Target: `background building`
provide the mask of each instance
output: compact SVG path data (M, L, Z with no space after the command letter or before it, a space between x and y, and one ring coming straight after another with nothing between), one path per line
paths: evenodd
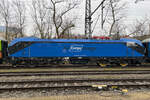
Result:
M9 37L8 41L11 41L12 39L20 37L20 33L19 35L20 30L18 28L14 27L9 27L8 30L8 37ZM5 39L5 35L6 27L4 26L0 26L0 39Z

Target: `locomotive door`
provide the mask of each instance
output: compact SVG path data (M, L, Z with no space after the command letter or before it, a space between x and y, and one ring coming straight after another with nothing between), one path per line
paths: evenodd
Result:
M127 57L134 57L134 52L133 48L135 47L135 43L133 42L127 42L126 49L127 47L127 54L126 52Z
M22 52L22 57L30 57L29 54L29 49L23 49Z
M29 47L30 43L24 42L23 41L19 47L19 48L23 50L22 53L22 57L30 57L30 45Z

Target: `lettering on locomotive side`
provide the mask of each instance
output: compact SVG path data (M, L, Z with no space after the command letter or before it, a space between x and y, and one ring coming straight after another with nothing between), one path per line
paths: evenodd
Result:
M92 51L96 50L96 47L85 47L82 45L71 45L69 49L70 52L80 52L84 50L87 50Z
M71 45L69 49L70 52L81 52L83 48L83 45Z

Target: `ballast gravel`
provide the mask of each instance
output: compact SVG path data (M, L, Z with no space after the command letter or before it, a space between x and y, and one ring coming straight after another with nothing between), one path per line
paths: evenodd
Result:
M46 89L48 90L41 90L27 91L28 90L20 91L10 91L4 92L6 91L0 91L0 98L21 98L26 97L24 98L29 97L38 97L53 96L59 96L70 95L74 95L89 94L102 94L104 92L113 92L121 94L121 90L115 90L103 91L95 89L96 90L91 89L93 90L89 89L82 89L84 90L80 89L72 89L74 90L70 89L65 89L61 90L63 89L52 90ZM135 90L135 89L130 88L130 89L127 90L130 92L138 92L145 91L143 92L148 91L150 92L150 90L145 88L140 88Z

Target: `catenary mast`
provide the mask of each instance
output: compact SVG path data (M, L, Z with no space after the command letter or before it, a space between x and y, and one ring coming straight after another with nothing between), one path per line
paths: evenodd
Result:
M91 14L91 0L86 0L85 13L85 34L86 38L91 38L92 34L91 29L91 23L92 25L91 19L92 21Z
M92 22L92 16L101 6L105 1L106 0L102 0L98 7L92 12L91 11L91 0L86 0L85 11L85 34L86 38L91 38L92 36L92 28L91 30L92 26L91 28Z

